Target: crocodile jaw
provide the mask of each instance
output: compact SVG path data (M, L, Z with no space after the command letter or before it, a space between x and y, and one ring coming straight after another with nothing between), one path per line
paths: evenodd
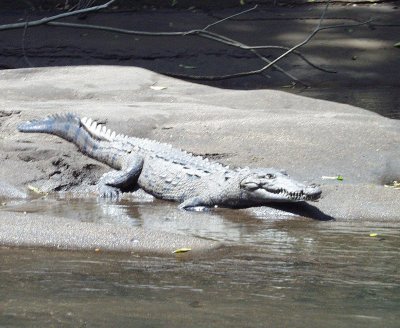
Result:
M305 185L290 178L286 173L271 169L256 169L250 171L248 175L240 182L240 186L243 196L253 202L260 204L271 202L290 202L311 201L315 201L319 199L321 195L321 190L319 186L315 185Z
M273 201L278 202L288 202L311 201L315 201L319 199L321 195L321 190L318 186L314 185L308 186L300 186L296 189L288 190L284 188L274 188L262 187L257 189L253 191L254 195L257 199Z

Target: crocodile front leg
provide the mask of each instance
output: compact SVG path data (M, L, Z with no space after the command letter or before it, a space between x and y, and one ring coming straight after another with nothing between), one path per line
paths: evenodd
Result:
M224 190L224 186L223 184L225 180L224 176L222 176L222 180L220 174L208 179L207 182L208 187L197 195L186 199L179 205L179 208L190 211L205 211L217 206L224 204L226 199L228 196Z
M121 187L135 184L141 172L143 165L143 157L136 155L134 155L129 157L126 161L127 165L124 165L121 170L114 170L106 173L101 177L97 186L100 197L104 198L119 199L121 192Z
M184 210L191 211L207 211L208 209L214 205L209 197L197 196L195 197L189 198L182 202L179 206L179 208Z

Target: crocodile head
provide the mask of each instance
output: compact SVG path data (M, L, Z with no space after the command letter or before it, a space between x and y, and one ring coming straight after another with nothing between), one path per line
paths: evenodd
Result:
M262 204L270 202L289 202L310 201L314 201L320 198L321 194L321 189L316 185L305 185L290 178L285 172L272 169L249 169L247 173L243 175L240 184L242 198L256 204Z

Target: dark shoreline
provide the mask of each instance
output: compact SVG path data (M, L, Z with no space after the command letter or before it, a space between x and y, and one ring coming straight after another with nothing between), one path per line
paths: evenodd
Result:
M21 29L0 32L0 45L4 51L0 54L0 69L35 67L90 65L113 65L142 67L162 74L211 75L222 75L260 68L261 62L249 52L196 37L152 37L134 36L84 29L75 29L47 26L27 28L25 35ZM390 118L400 118L400 99L397 95L400 85L397 73L400 68L398 58L400 50L393 46L398 40L399 26L373 27L366 26L322 32L300 51L319 66L339 72L335 74L315 70L294 55L278 63L287 71L307 83L308 88L298 83L294 86L289 78L273 69L264 74L217 81L189 81L227 89L249 90L256 89L275 89L306 96L349 104L370 110ZM252 45L266 44L292 46L306 37L318 22L323 6L317 4L310 6L283 6L261 5L254 11L217 25L211 30ZM182 9L169 7L158 9L147 8L128 12L96 12L83 17L69 17L68 22L119 27L144 31L183 31L194 28L201 28L217 20L251 7L247 4L234 8ZM347 6L334 4L328 10L326 24L346 24L365 21L374 16L379 24L396 24L399 11L394 2L381 4ZM20 21L27 17L31 20L57 13L35 11L5 10L0 19L0 25ZM263 51L268 58L273 59L281 53L276 51Z

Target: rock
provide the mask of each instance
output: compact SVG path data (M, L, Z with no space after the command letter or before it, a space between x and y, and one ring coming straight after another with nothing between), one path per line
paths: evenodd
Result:
M96 251L108 251L141 252L161 254L172 254L173 251L182 247L187 247L192 249L191 253L199 253L218 248L221 244L217 242L194 237L162 232L155 230L147 230L137 227L130 227L105 224L99 224L87 222L79 222L60 217L49 216L32 213L28 214L18 213L8 213L0 212L0 245L38 247L48 247L73 250L82 249Z
M128 67L83 67L42 68L0 71L0 111L9 114L0 116L2 128L0 134L2 161L1 177L14 182L17 187L26 186L28 182L40 186L48 186L53 190L73 190L89 186L108 168L80 154L74 146L54 136L17 133L16 124L26 120L60 112L73 112L99 120L117 132L133 136L152 138L198 154L210 154L225 164L234 166L273 167L286 169L294 178L323 185L323 199L310 205L326 217L341 220L351 219L364 220L374 219L385 220L398 220L400 211L400 191L383 185L400 180L400 158L399 154L400 126L398 121L385 118L360 108L332 102L312 99L272 90L258 90L248 91L226 90L186 82L170 78L140 68ZM339 175L343 177L343 181L328 179ZM166 87L158 90L151 89L155 85ZM85 167L85 174L76 174Z
M28 198L28 194L27 193L12 185L4 181L0 180L0 200L3 199L24 199Z

